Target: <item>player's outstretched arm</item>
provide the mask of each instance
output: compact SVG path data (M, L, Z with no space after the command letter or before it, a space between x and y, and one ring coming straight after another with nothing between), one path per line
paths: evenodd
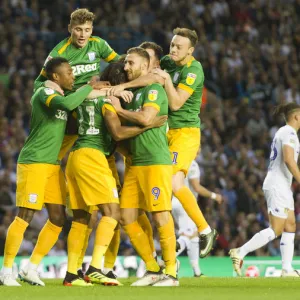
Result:
M51 108L56 109L61 109L69 111L73 110L81 104L86 98L93 89L94 88L90 85L87 85L83 86L74 93L71 94L65 97L60 95L56 93L51 94L45 101L45 105Z
M219 204L221 204L223 201L223 199L221 195L210 191L204 187L200 184L198 179L194 178L193 179L189 179L189 182L195 191L201 196L213 199L214 200Z
M299 184L300 182L300 172L297 163L294 158L294 148L288 145L283 145L283 155L284 161L287 167L292 174L295 179Z
M134 88L139 87L143 87L152 84L157 83L164 84L164 79L158 75L150 73L149 74L142 76L138 77L138 78L128 82L115 86L111 87L108 92L108 95L118 96L118 94L126 89Z

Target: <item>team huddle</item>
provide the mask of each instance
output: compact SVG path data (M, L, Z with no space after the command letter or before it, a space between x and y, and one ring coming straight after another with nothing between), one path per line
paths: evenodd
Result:
M0 283L9 286L20 286L12 274L12 266L23 239L24 234L36 211L46 207L49 218L40 233L35 247L27 265L20 270L19 279L30 284L44 286L44 282L39 278L37 270L39 264L55 244L65 222L65 207L72 211L72 223L67 242L68 258L67 272L63 282L64 286L121 285L113 271L120 243L120 225L124 229L136 251L145 263L145 274L131 285L136 286L179 286L177 256L186 249L195 275L200 277L199 257L204 258L210 253L217 238L217 231L208 225L197 203L197 194L222 202L221 195L209 191L199 184L200 173L197 163L193 161L199 151L201 138L199 117L204 78L202 66L192 55L198 40L196 32L185 28L176 28L170 46L170 53L164 57L160 46L152 42L145 42L138 46L129 49L125 55L120 56L101 38L92 36L94 15L86 9L77 9L71 15L69 30L71 36L61 42L51 51L40 74L35 82L35 89L32 99L31 131L18 158L16 203L20 211L8 229L0 278ZM102 216L97 226L91 262L87 271L82 273L82 263L98 210ZM114 152L122 153L125 163L125 173L123 187L120 183L114 158ZM162 255L161 262L157 257L154 244L152 226L145 212L150 214L158 232ZM235 270L239 273L242 260L239 249L232 249L231 256ZM61 159L70 151L64 175L60 165ZM110 63L100 74L100 59ZM179 237L177 242L173 217L179 226Z

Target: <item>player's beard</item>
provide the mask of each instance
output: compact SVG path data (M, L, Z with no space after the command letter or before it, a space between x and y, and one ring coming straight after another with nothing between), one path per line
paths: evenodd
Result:
M131 71L130 74L130 77L127 72L127 75L128 79L131 81L136 79L141 76L141 72L142 74L141 70L134 70L136 71Z

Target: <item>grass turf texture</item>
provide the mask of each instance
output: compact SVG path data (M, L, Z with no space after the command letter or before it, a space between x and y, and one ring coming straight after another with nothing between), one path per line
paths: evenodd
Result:
M295 278L210 278L180 278L180 287L164 288L166 287L130 287L130 284L136 279L120 279L124 286L120 287L108 287L96 285L92 287L66 287L62 286L62 280L45 280L46 287L37 287L22 283L23 287L8 287L0 286L0 299L15 300L19 299L26 300L45 300L49 299L64 300L87 299L138 300L156 299L169 300L174 300L178 299L182 300L199 299L203 300L210 299L228 299L232 300L259 299L268 299L272 300L281 299L298 299L299 295L300 279Z

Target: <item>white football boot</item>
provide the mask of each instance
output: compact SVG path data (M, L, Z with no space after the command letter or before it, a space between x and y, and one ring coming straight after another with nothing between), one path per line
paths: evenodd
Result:
M290 272L288 272L284 270L282 270L281 277L300 277L300 273L296 270L294 270Z
M238 249L240 248L234 248L229 251L230 258L231 258L234 270L236 272L238 276L242 276L241 269L241 268L243 264L243 259L239 256Z
M27 270L27 271L23 269L23 270L20 271L18 275L20 280L24 282L26 282L30 284L30 285L45 286L45 284L44 282L40 280L39 275L37 271L32 269Z
M179 280L176 278L170 275L166 275L164 274L160 280L156 283L151 286L160 287L170 287L179 286Z
M162 273L160 272L153 272L147 271L143 277L131 284L131 286L150 286L154 284L159 281L162 277Z
M0 274L0 285L7 286L21 286L15 279L12 274Z

